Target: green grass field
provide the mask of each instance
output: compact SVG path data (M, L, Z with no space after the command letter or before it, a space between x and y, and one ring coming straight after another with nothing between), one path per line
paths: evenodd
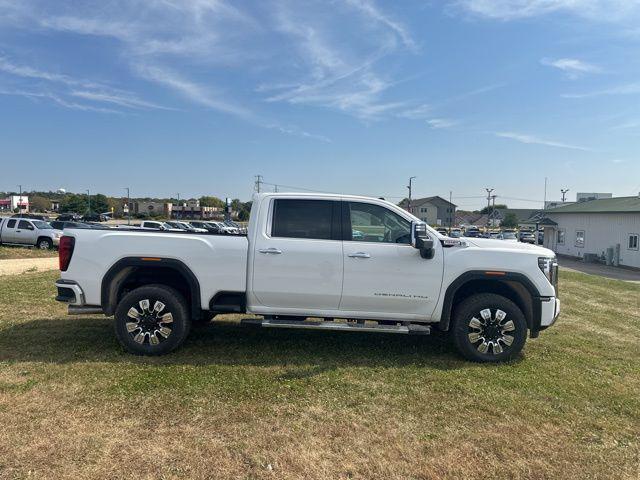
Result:
M100 317L65 317L65 307L53 301L56 271L3 278L0 293L0 478L166 478L305 478L309 479L370 478L638 479L639 469L640 391L640 286L562 271L560 288L564 311L557 325L528 342L520 359L500 366L470 364L460 359L442 338L375 334L259 330L237 325L237 316L194 329L184 348L163 358L139 358L124 353L115 340L111 320Z
M53 257L57 256L57 250L41 250L36 248L15 246L0 245L0 260L7 259L34 258L40 258Z

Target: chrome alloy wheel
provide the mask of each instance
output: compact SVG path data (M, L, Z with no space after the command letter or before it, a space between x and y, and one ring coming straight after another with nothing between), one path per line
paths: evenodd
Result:
M134 341L140 344L147 343L151 345L157 345L164 341L171 335L172 331L170 327L173 322L173 316L171 312L165 311L165 304L159 301L155 302L151 311L150 306L150 302L147 298L139 301L139 309L134 306L129 309L127 315L131 321L126 322L126 328L128 333L132 336Z
M494 311L488 308L479 311L479 319L475 316L471 319L468 325L468 338L472 345L474 345L480 353L498 355L511 346L514 341L514 336L507 334L516 330L514 322L508 319L506 313L498 308Z

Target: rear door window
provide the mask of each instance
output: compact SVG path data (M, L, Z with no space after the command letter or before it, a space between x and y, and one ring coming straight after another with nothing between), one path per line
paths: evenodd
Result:
M338 202L326 200L286 199L276 199L274 205L271 236L276 237L329 240L338 238L335 225L339 223L339 206Z
M13 220L9 220L7 224L7 228L15 228L16 220L12 219Z

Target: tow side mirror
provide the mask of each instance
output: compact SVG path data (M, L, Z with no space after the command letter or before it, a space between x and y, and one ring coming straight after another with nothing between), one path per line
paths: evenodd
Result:
M421 222L412 222L412 246L420 251L421 258L430 259L434 257L434 243L427 233L426 224Z

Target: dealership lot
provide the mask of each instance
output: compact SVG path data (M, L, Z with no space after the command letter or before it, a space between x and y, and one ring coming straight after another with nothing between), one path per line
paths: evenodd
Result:
M481 366L462 361L442 338L256 330L239 326L237 316L227 316L219 323L196 328L183 349L163 358L137 358L123 352L112 335L112 321L101 316L66 318L64 306L53 301L56 271L4 277L0 295L0 447L0 476L8 478L112 477L175 478L245 477L254 478L459 478L483 476L502 478L637 478L638 452L640 310L638 285L563 271L560 286L565 311L555 327L528 344L520 360L501 366Z

